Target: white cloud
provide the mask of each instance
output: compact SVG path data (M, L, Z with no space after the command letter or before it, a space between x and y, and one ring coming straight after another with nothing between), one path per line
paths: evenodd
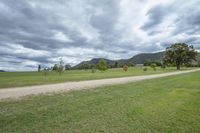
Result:
M69 38L69 37L64 34L62 33L64 32L56 32L54 36L54 38L58 40L58 41L67 42L72 42L74 41Z
M36 50L28 48L25 47L19 44L13 44L7 43L7 45L0 46L0 52L6 54L11 55L15 55L15 56L19 55L28 57L32 58L30 57L37 57L48 56L51 54L47 51L41 50Z
M13 70L15 69L13 63L16 63L15 60L24 62L22 63L18 63L20 70L24 69L29 70L38 63L46 64L47 66L58 62L59 58L63 58L65 62L73 65L85 60L97 57L102 57L112 59L128 58L138 53L145 52L153 52L163 50L171 43L179 41L186 42L200 49L200 43L199 39L200 33L200 9L199 7L200 1L194 0L189 1L175 0L165 0L160 1L154 0L105 0L101 1L81 0L60 0L54 1L56 0L21 0L17 3L13 0L8 1L0 1L0 29L1 33L0 38L0 52L1 56L0 61L1 62L0 69L4 69L8 67Z

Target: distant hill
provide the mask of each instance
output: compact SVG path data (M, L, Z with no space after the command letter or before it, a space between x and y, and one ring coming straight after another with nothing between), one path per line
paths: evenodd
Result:
M89 61L84 61L75 66L74 68L79 68L86 64L92 65L93 64L97 65L100 59L104 59L106 61L107 65L111 66L115 64L115 61L113 60L111 60L103 58L94 58Z
M103 58L94 58L88 61L84 61L75 66L74 68L79 68L85 64L89 64L89 65L93 64L97 65L100 59L104 59L110 67L114 66L116 63L117 61L118 66L121 66L125 64L143 64L147 62L161 62L165 52L163 51L164 52L150 53L143 53L136 55L129 59L112 60ZM200 53L198 53L197 60L200 61Z
M4 70L0 70L0 72L6 72Z
M164 55L164 52L160 52L156 53L143 53L136 55L129 59L128 58L128 62L131 62L137 64L144 64L146 62L154 61L158 62L162 62L161 61Z

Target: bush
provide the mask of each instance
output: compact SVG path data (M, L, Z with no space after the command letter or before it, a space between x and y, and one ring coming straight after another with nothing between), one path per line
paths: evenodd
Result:
M161 67L164 71L166 69L166 65L163 64Z
M93 67L91 70L92 73L95 73L96 71L95 67L94 69Z
M147 70L146 66L144 69L143 67L143 71L147 71Z
M153 63L149 66L152 68L153 68L154 72L156 70L156 66L158 66L154 63Z
M151 64L156 64L156 66L162 66L162 63L157 61L146 61L144 64L144 66L151 66Z
M105 60L103 59L102 59L98 62L98 66L97 64L99 70L102 71L108 70L107 69L107 64Z
M128 70L128 66L126 64L123 66L123 70L126 72Z

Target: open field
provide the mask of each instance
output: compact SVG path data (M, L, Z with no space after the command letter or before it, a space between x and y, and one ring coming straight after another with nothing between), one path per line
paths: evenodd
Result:
M56 93L65 92L73 90L78 90L89 89L93 88L106 86L111 85L124 84L128 83L141 81L143 80L152 79L170 76L175 75L185 74L188 73L200 71L200 69L191 69L193 70L188 70L171 72L156 74L146 75L136 76L132 76L116 78L110 78L102 79L90 80L75 82L74 81L70 82L61 83L44 85L39 85L23 87L20 87L0 89L0 100L11 99L17 99L25 96L42 94L49 93Z
M112 78L119 77L132 76L145 75L162 73L166 72L175 71L176 68L168 68L164 70L158 67L156 71L155 72L152 68L148 68L148 70L144 72L142 68L138 68L134 67L136 68L128 68L130 69L126 72L123 71L122 68L112 69L107 70L106 72L102 72L98 71L95 73L91 73L91 70L74 70L66 71L61 75L60 75L56 72L48 72L46 77L45 77L43 72L4 72L0 73L0 88L16 87L23 86L35 85L48 84L65 82L72 81L88 80L95 79ZM184 70L189 68L185 68L181 70Z
M156 79L143 81L121 85L110 86L106 87L79 91L73 91L69 93L65 93L52 95L44 95L28 97L18 101L0 101L0 132L66 132L70 133L73 132L79 133L98 132L130 132L139 133L144 132L161 133L172 132L179 133L185 132L198 133L200 130L200 81L200 72L192 73Z

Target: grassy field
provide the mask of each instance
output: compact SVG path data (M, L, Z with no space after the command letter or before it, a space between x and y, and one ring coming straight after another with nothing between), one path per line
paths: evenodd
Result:
M65 71L61 76L56 72L48 72L46 77L45 77L43 72L4 72L0 73L0 88L15 87L33 85L48 84L53 83L57 83L70 81L74 81L87 80L96 79L111 78L118 77L131 76L142 75L153 74L162 73L166 72L175 71L175 68L168 68L165 70L160 69L162 68L157 68L157 70L155 71L151 69L153 68L148 68L148 70L144 72L142 68L128 68L130 69L126 72L123 71L122 68L117 68L119 69L110 69L105 72L101 72L97 71L96 73L91 73L91 70L75 70Z
M143 81L121 85L104 87L100 88L92 89L52 95L44 95L28 97L19 101L0 101L0 129L1 133L8 132L36 132L50 132L85 133L104 132L121 133L125 132L130 133L132 132L137 133L199 133L200 131L200 72L193 73L156 79Z

